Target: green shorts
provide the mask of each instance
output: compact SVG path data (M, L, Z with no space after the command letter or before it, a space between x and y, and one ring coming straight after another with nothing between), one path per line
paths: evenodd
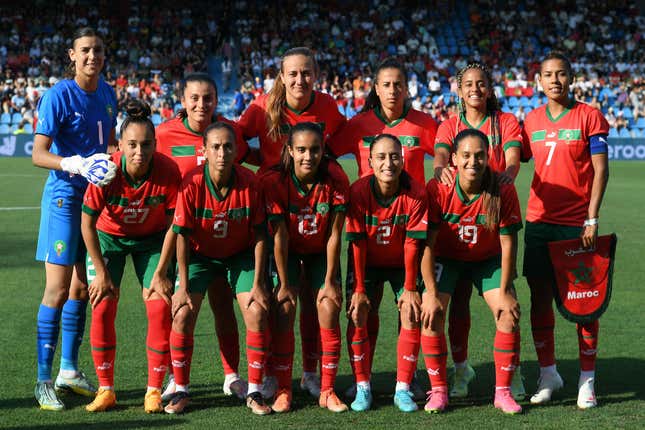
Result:
M305 270L305 275L308 281L308 285L314 290L324 289L327 270L326 254L316 254L306 255L290 254L288 260L288 275L290 285L298 285L300 281L300 276L301 268Z
M471 280L479 292L480 296L487 291L500 288L501 274L501 255L486 260L474 262L461 261L452 259L437 257L435 264L435 272L437 283L437 287L439 292L453 295L457 284L458 280L466 278Z
M189 280L188 291L191 293L205 294L215 278L222 277L226 277L235 294L251 291L255 276L255 264L253 256L250 252L245 252L223 259L214 259L191 251L188 272ZM175 285L175 291L179 286L179 278L178 276Z
M523 270L524 277L545 278L554 279L553 268L550 260L547 242L579 238L583 227L577 227L544 223L538 223L526 222L526 227L524 235L525 249L524 247Z
M145 288L149 288L155 270L159 262L161 250L166 232L165 231L141 238L136 239L114 236L98 230L98 236L103 258L113 283L116 287L120 287L121 282L123 275L127 255L132 255L132 259L138 281ZM90 283L96 276L94 265L88 253L86 260L86 267L88 283Z
M378 289L383 287L385 282L389 282L397 302L404 291L405 273L405 268L381 268L367 267L365 271L365 285L366 293L371 302L377 297ZM355 282L353 267L349 266L347 272L347 278L346 299L348 304L351 300L351 296L353 295ZM424 287L418 276L417 281L417 290L420 294L423 293Z

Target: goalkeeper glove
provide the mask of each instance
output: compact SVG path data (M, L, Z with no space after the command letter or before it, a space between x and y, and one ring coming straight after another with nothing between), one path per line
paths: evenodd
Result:
M110 159L109 155L102 153L98 153L86 158L84 158L78 155L64 158L61 160L60 165L62 170L71 174L77 174L81 175L91 183L100 187L102 187L110 183L116 175L117 166Z

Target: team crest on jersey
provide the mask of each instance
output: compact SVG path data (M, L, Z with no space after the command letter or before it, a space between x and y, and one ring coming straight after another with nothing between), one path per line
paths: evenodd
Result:
M229 209L227 214L229 219L235 221L239 221L246 217L247 213L247 208L243 207L239 207L241 208L235 208Z
M67 246L64 240L56 240L54 244L54 249L58 257L59 256L60 257L62 253L66 251Z
M317 212L323 215L327 214L329 211L329 204L324 202L322 203L318 203L316 209Z
M60 198L57 201L57 206L58 208L62 208L62 207L64 203L64 199Z
M146 199L146 203L150 206L154 207L158 206L161 202L161 197L157 196L151 196Z
M114 113L113 106L111 104L107 104L106 107L106 111L109 117L112 118Z

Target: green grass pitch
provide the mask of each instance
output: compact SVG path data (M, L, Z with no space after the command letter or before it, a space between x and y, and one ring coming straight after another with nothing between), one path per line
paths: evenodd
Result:
M579 411L575 407L578 372L575 326L557 316L556 350L560 372L565 379L565 388L557 393L550 406L532 407L523 401L524 415L506 417L492 407L494 376L492 362L493 320L482 300L475 296L472 300L473 321L470 342L470 360L477 372L477 378L471 386L471 397L464 401L453 402L448 412L438 415L400 413L392 404L395 373L396 315L392 294L387 288L381 308L381 331L377 348L373 379L375 398L373 410L367 413L348 413L335 415L318 407L316 401L300 392L296 380L300 375L299 352L294 367L294 412L281 416L255 417L239 401L223 396L221 389L223 378L212 317L208 308L204 306L196 332L196 344L192 370L192 406L189 413L179 416L145 414L142 407L146 381L145 330L145 312L130 262L126 270L117 321L118 351L115 371L118 408L108 413L88 414L83 407L90 399L71 396L62 397L69 409L61 413L39 411L32 395L36 375L35 323L38 304L42 297L44 274L42 264L34 261L39 217L38 208L46 171L32 167L29 159L0 158L0 283L3 293L0 300L0 309L5 320L0 326L0 429L32 429L141 428L307 428L311 429L368 428L492 428L642 428L645 424L645 347L642 342L645 325L641 314L645 300L645 256L642 194L645 177L644 164L634 162L612 162L609 185L600 218L600 233L616 232L619 237L612 302L601 323L596 387L600 405L595 410ZM525 280L521 278L517 282L522 310L522 369L528 393L535 389L538 368L530 334L528 293ZM523 165L517 183L523 211L525 211L532 165ZM336 390L342 394L352 379L344 345ZM81 354L81 366L95 379L89 348L89 318ZM356 170L352 159L344 162L353 179ZM242 350L241 371L245 373L246 364ZM427 384L425 373L420 371L421 380ZM347 321L342 317L343 332ZM519 266L522 253L520 239Z

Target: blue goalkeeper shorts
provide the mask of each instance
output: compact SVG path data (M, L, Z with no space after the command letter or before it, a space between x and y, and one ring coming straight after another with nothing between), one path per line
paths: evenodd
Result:
M41 203L41 216L37 249L36 260L59 265L69 266L85 260L85 247L81 235L80 225L81 219L82 195L55 187L45 186Z

